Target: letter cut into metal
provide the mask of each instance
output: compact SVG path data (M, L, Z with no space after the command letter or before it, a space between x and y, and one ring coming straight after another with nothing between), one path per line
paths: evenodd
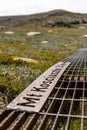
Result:
M56 64L50 68L45 72L31 84L20 94L9 104L8 105L6 109L9 110L17 110L21 111L34 112L39 112L43 106L53 89L56 85L59 79L67 67L69 66L70 62L65 62L67 63L61 62L60 62Z

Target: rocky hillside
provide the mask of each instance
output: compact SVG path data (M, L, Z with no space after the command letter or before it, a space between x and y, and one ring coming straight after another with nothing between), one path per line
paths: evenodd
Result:
M1 17L0 18L0 29L9 28L7 27L21 26L25 24L29 24L29 25L41 27L48 26L56 27L63 26L71 27L72 25L83 24L87 23L87 14L84 14L74 13L62 10L52 10L54 11L50 11L48 12L42 13L31 15L17 16Z

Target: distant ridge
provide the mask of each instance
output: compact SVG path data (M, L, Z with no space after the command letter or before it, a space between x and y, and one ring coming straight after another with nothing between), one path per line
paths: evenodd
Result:
M52 10L52 11L41 13L31 15L15 16L10 16L0 17L0 26L10 27L21 26L27 24L34 26L42 27L49 26L55 27L56 25L56 27L61 26L70 26L80 24L84 23L83 24L87 23L87 14L73 13L68 11L62 10Z

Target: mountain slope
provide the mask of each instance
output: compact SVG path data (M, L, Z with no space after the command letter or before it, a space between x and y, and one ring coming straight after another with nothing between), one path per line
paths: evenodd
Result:
M0 17L0 26L10 27L19 26L26 24L28 24L34 26L54 26L52 27L57 26L61 26L70 25L74 24L87 23L87 14L84 14L74 13L62 10L55 10L51 11L43 13L36 14L32 15L16 16Z

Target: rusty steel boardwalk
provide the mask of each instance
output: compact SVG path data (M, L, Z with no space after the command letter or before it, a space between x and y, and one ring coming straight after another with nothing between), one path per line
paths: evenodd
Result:
M81 49L76 53L70 57L59 63L50 68L48 71L43 74L26 89L15 99L10 103L0 116L0 130L20 130L18 129L25 130L87 130L87 48L83 49Z

